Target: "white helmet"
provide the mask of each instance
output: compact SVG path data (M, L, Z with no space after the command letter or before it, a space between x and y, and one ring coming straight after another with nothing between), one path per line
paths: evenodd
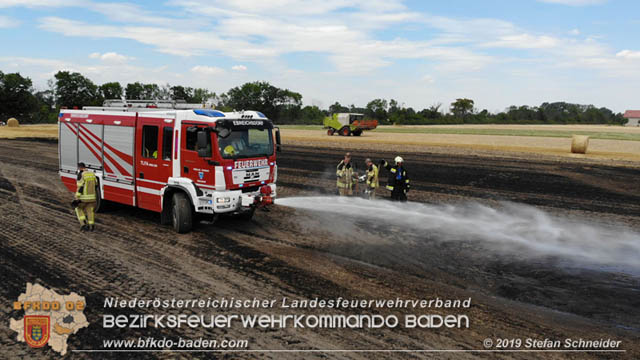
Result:
M403 158L399 156L398 156L395 158L395 162L396 164L401 163L403 162Z

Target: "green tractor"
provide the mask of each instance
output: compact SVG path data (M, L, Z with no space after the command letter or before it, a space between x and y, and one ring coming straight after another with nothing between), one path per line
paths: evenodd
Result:
M348 135L360 136L364 130L372 130L376 128L378 124L377 120L364 120L364 114L352 113L336 113L331 116L325 118L323 124L327 131L327 135L331 136L336 133L342 136L350 136Z

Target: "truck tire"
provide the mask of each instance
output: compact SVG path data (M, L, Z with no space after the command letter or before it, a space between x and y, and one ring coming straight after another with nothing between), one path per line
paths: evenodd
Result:
M95 213L102 213L106 211L108 209L109 201L103 199L101 194L99 182L97 183L96 194L96 202Z
M243 220L250 221L252 218L255 212L255 208L254 206L251 210L247 211L244 212L238 215L239 218Z
M331 128L327 130L327 135L329 136L333 136L335 132L336 131L332 128Z
M362 134L363 130L359 129L356 130L352 132L353 136L360 136Z
M172 224L175 231L179 233L186 233L192 229L193 216L191 206L189 200L186 195L182 192L177 192L173 194L172 203Z
M351 132L350 128L345 126L341 129L340 130L340 135L344 136L348 136L352 133Z

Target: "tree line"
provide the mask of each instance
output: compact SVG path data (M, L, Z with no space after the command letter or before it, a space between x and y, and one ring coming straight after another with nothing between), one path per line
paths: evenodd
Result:
M615 113L608 108L562 102L544 103L539 106L511 106L498 114L476 109L473 99L457 98L447 109L438 104L419 110L399 104L397 100L375 99L367 103L365 107L344 106L337 102L324 109L314 106L303 106L301 93L276 87L266 82L252 82L230 89L225 93L217 94L206 89L174 85L143 84L139 82L129 83L124 87L118 82L107 82L99 86L78 72L58 71L48 83L48 90L36 91L30 79L17 73L4 73L0 70L0 121L12 117L18 118L22 123L56 123L60 107L79 108L86 106L101 106L106 99L152 100L171 100L213 105L219 110L226 111L249 109L260 111L279 124L321 124L324 118L334 113L347 112L363 113L367 118L376 119L382 124L418 125L437 124L622 124L626 122L621 113Z

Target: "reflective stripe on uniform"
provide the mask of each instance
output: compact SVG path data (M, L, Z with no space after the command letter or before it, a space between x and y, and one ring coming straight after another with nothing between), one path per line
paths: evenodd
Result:
M90 201L96 201L96 177L94 173L90 171L83 171L81 179L77 183L77 187L76 198L81 201L85 202Z
M394 190L394 186L387 185L386 188L389 190L393 191Z
M77 196L77 199L81 201L96 201L96 195L94 194L90 195L81 195Z

